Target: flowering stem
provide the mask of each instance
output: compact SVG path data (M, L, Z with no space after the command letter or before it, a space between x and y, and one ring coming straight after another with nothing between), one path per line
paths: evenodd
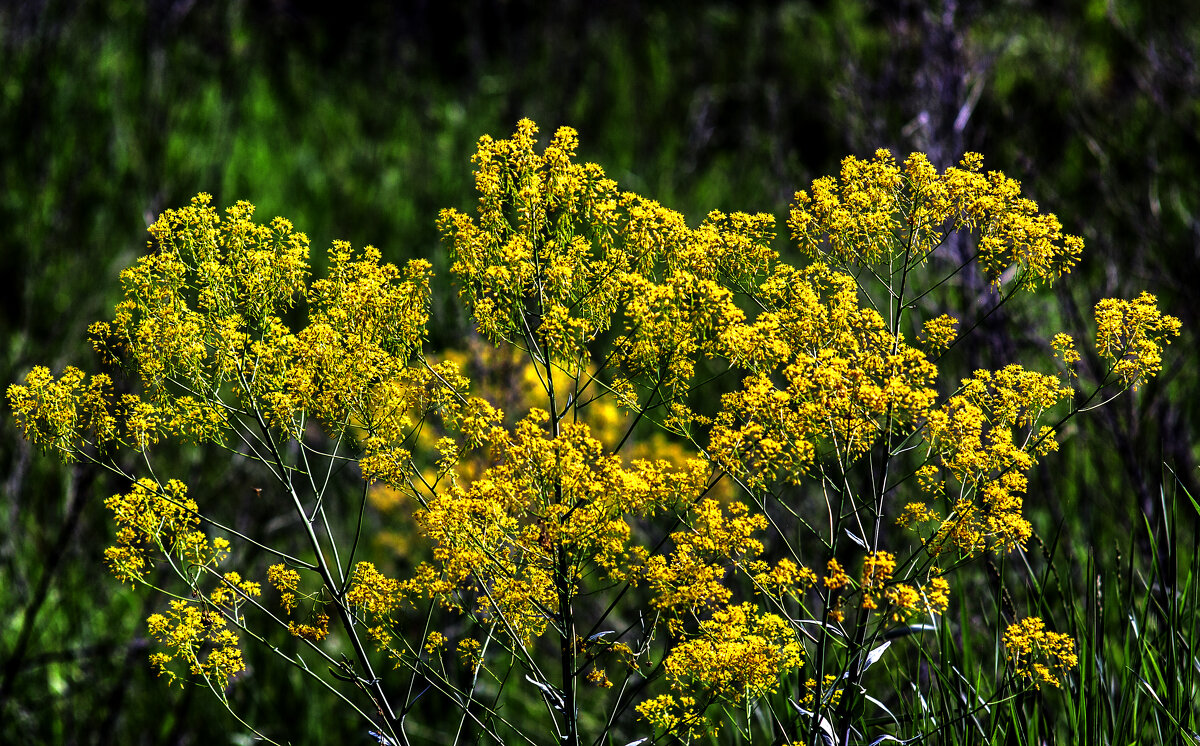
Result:
M267 425L260 412L256 410L255 414L260 430L272 453L273 458L280 468L278 476L288 491L314 553L318 570L324 583L333 595L336 612L346 630L357 657L364 669L369 686L374 690L372 697L386 721L388 730L392 731L391 724L396 718L379 679L374 673L367 653L355 631L355 621L346 608L344 600L344 590L336 581L325 557L320 543L292 481L291 474Z

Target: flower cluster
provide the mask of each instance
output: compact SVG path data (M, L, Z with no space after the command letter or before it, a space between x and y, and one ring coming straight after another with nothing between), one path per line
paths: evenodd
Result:
M203 677L215 691L226 688L230 679L245 669L237 635L227 627L226 619L219 612L182 600L172 600L166 614L155 614L146 619L150 635L170 652L157 652L150 656L151 663L160 675L166 675L172 683L181 678L169 665L174 659L183 663L191 675Z
M776 691L782 678L803 665L803 649L793 628L783 618L773 614L762 614L750 603L725 607L700 624L698 632L674 648L665 661L666 677L674 693L647 700L637 707L639 711L653 726L672 732L684 731L694 733L708 732L715 728L697 702L719 701L735 705Z
M698 460L678 470L665 461L638 460L626 467L616 455L607 454L584 423L565 423L556 438L547 431L548 413L536 410L517 424L516 431L491 445L495 462L467 486L455 481L427 499L415 519L433 546L433 563L424 567L406 587L420 595L437 598L455 606L474 608L483 618L504 622L511 634L526 643L544 633L548 620L560 608L556 589L566 583L576 594L583 571L594 564L611 579L638 583L647 552L632 542L630 521L636 516L647 517L693 501L707 487L708 467Z
M105 551L105 557L112 573L122 582L143 581L150 569L155 556L164 555L178 560L186 565L200 567L215 567L228 553L229 542L219 537L210 541L206 534L199 530L200 520L197 504L187 496L187 486L175 479L162 486L150 479L140 479L127 494L114 495L105 501L105 506L112 512L117 525L116 544Z
M923 323L923 348L931 353L939 352L949 347L956 338L958 321L951 316L944 314Z
M1074 668L1078 662L1073 640L1066 634L1046 631L1044 621L1036 617L1027 617L1007 627L1003 638L1008 660L1012 663L1017 674L1023 678L1032 682L1039 690L1043 683L1060 688L1062 679L1069 670Z
M813 182L810 193L803 191L797 192L789 221L792 235L802 250L817 259L828 255L843 263L884 263L903 248L898 235L901 229L899 201L903 178L890 152L880 148L871 160L865 161L851 156L842 161L840 178L822 177Z
M301 576L299 572L280 563L268 567L267 580L279 592L279 603L285 614L290 616L300 605L300 597L307 601L310 608L308 624L289 619L287 629L291 635L314 642L322 641L329 633L329 619L322 609L323 607L318 598L319 594L304 593L300 591Z
M308 325L296 335L287 366L279 368L279 382L271 385L271 395L277 402L277 420L298 410L310 411L333 429L354 418L367 420L380 409L376 396L390 396L398 382L404 383L410 360L423 339L428 315L430 264L423 260L410 261L404 269L382 262L379 250L368 245L358 256L346 242L335 242L329 256L329 276L313 283L309 292L310 308Z
M239 609L246 600L261 597L261 584L254 581L244 580L239 572L231 571L224 574L222 578L223 582L210 592L209 599L214 605L225 608L233 618L243 621Z
M759 288L759 301L767 308L752 323L730 328L722 335L730 361L751 371L739 390L723 396L722 407L711 431L709 449L716 461L752 488L764 488L776 480L798 483L822 455L832 454L848 463L867 451L888 428L916 423L936 401L936 369L923 352L906 344L902 338L889 332L878 312L860 305L854 278L817 263L803 271L778 264Z
M1097 326L1096 346L1101 355L1112 363L1114 372L1124 386L1135 388L1161 370L1161 351L1180 331L1181 323L1176 317L1160 314L1154 295L1143 292L1135 300L1104 299L1095 306L1095 318Z
M889 611L893 621L905 621L917 614L943 614L949 604L949 582L939 576L936 567L930 571L931 577L927 583L919 585L895 581L893 577L897 570L894 554L884 551L868 553L864 558L860 582L863 609L874 610L884 608Z
M986 548L1003 551L1023 545L1031 533L1031 525L1021 514L1028 473L1040 457L1058 447L1051 429L1038 423L1048 411L1072 394L1056 377L1033 372L1013 364L994 373L981 370L962 382L962 388L941 407L928 413L924 436L935 461L923 467L918 476L928 492L943 493L946 486L934 477L939 469L964 488L949 514L942 519L924 503L909 503L899 521L904 524L940 521L940 525L926 546L934 555L953 547L969 556Z
M898 259L903 268L923 263L941 246L948 230L963 229L979 231L978 253L985 275L999 287L1013 271L1019 288L1028 289L1052 282L1072 269L1083 249L1080 237L1063 234L1061 224L1053 214L1040 214L1036 203L1021 196L1021 184L999 172L981 173L982 156L967 153L958 167L950 167L939 175L923 154L914 153L900 166L888 150L878 150L869 162L850 156L842 162L840 178L824 177L813 182L811 190L797 192L788 223L800 250L812 257L838 265L887 265Z
M47 450L53 450L65 461L74 460L74 451L82 446L104 447L118 437L118 421L111 411L111 379L105 374L95 375L85 385L86 376L79 368L68 367L57 380L45 366L36 366L27 374L24 385L14 384L9 387L7 394L25 438Z
M676 615L687 615L721 606L730 600L732 593L724 581L731 567L752 560L762 552L763 544L753 535L767 525L763 515L751 514L743 503L733 503L726 513L715 500L705 499L698 504L687 519L690 524L689 529L675 532L670 536L676 548L668 555L660 554L649 557L646 572L649 583L654 592L653 604ZM678 624L678 616L672 621Z
M114 321L94 324L91 331L96 349L109 359L126 363L137 373L147 393L138 408L126 406L131 416L146 422L140 444L152 443L165 433L195 442L221 439L230 427L229 412L256 412L272 426L297 435L304 416L316 416L334 431L376 407L371 399L376 384L401 378L422 340L427 319L429 262L414 260L402 269L381 262L380 251L370 246L357 253L346 242L335 242L329 253L329 276L308 284L308 238L279 217L264 225L253 222L253 205L241 201L221 215L209 205L210 197L201 193L188 208L167 211L150 229L158 248L121 275L126 298L117 306ZM307 300L307 324L297 332L281 318L301 299ZM214 391L230 385L235 401L219 403L194 392Z
M572 162L578 136L569 128L561 128L541 155L535 149L536 126L523 119L511 139L481 138L475 158L479 209L478 220L454 210L442 211L439 224L454 261L452 271L481 334L496 343L514 342L548 367L552 363L575 375L592 365L592 343L617 326L609 362L625 372L624 382L642 380L641 391L660 398L667 406L663 424L685 430L697 418L682 395L698 360L719 354L719 333L744 319L727 284L745 283L758 276L775 256L769 245L774 237L773 220L765 215L711 213L699 228L689 229L682 215L632 193L621 192L597 165Z
M156 669L174 681L179 677L168 665L174 660L181 661L193 675L203 676L217 690L223 689L234 675L244 669L237 633L227 628L227 619L242 623L240 608L246 599L259 597L262 588L256 582L245 580L235 571L221 574L216 569L229 556L230 542L220 537L210 539L200 528L198 505L188 496L186 484L174 479L162 486L150 479L139 479L128 493L113 495L104 502L117 523L116 543L104 552L110 570L121 582L145 583L156 558L161 557L192 584L197 602L171 601L169 614L155 614L148 619L149 632L167 651L153 653L149 658ZM217 584L205 599L196 591L205 572L217 577Z

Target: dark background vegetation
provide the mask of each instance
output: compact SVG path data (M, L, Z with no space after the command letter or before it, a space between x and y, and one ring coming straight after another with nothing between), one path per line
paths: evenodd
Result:
M304 0L264 2L4 2L0 4L0 382L17 381L35 364L92 366L85 327L109 313L119 290L116 274L143 249L155 214L208 190L219 206L250 199L263 219L284 214L310 235L317 258L334 238L378 245L390 261L429 256L441 276L432 334L435 346L460 338L467 328L449 287L433 221L439 208L472 206L471 154L479 134L507 135L523 115L549 132L562 123L580 130L581 158L598 162L623 185L698 219L711 209L773 212L782 226L791 195L853 153L927 151L939 167L951 166L965 149L984 153L985 164L1022 180L1027 193L1087 240L1087 259L1035 314L1087 335L1095 301L1148 289L1185 324L1160 380L1073 427L1030 491L1027 510L1067 563L1093 552L1098 566L1130 546L1129 527L1155 522L1164 462L1197 492L1197 303L1192 299L1200 265L1200 14L1193 4L1118 1L825 3L570 1L321 3ZM101 501L119 487L91 469L63 467L29 450L5 414L0 435L0 739L5 743L226 743L243 731L199 688L167 690L148 670L144 621L164 600L118 587L99 560L111 529ZM233 697L268 735L297 742L368 742L365 732L326 711L289 673L265 666L234 687ZM1045 329L1014 310L1006 335L994 330L980 362L991 366L1012 353L1036 363ZM223 466L205 465L219 483Z

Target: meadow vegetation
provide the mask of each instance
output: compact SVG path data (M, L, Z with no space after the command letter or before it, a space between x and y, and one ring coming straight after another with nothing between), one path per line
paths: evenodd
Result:
M1073 716L1050 729L1082 727L1098 708L1041 699L1042 689L1077 688L1089 624L1073 614L1047 622L1042 588L1008 578L996 567L1044 543L1022 511L1031 473L1056 450L1064 427L1155 377L1181 322L1159 312L1153 295L1096 300L1090 348L1106 365L1094 379L1079 376L1077 342L1068 330L1046 329L1046 357L952 378L954 351L973 335L938 298L971 265L988 282L986 316L1068 276L1084 245L975 153L939 173L924 155L847 157L838 172L795 194L787 226L802 265L780 258L771 215L711 212L698 222L620 186L596 164L578 162L575 130L561 127L542 149L533 122L523 119L509 139L480 138L475 156L476 214L446 208L438 220L455 285L479 340L446 350L428 344L431 263L419 258L397 268L373 248L333 242L322 278L312 279L308 237L283 217L259 224L246 201L219 212L205 193L157 218L148 251L120 275L124 299L88 332L105 372L36 368L7 394L25 436L45 451L106 468L129 486L106 501L116 529L104 561L118 581L159 591L171 600L146 620L151 665L169 683L203 685L241 719L226 693L247 672L243 647L258 644L309 680L305 696L330 698L361 719L360 730L387 744L437 739L581 743L676 741L851 743L914 739L959 743L1041 729L1038 707ZM162 443L181 443L211 459L245 461L255 486L226 495L178 480L156 455ZM273 530L238 525L245 502L277 518ZM972 589L989 572L997 592L982 600ZM404 551L372 533L384 525ZM966 263L952 249L970 242Z
M532 2L366 3L354 12L292 0L218 3L35 0L0 6L0 380L25 386L22 421L7 401L0 436L0 742L92 744L292 742L372 743L372 731L419 743L570 732L565 698L575 696L579 734L668 741L704 717L702 742L813 740L847 726L855 743L925 733L920 743L1195 743L1200 618L1196 603L1200 381L1196 368L1197 184L1200 17L1186 4L1121 2L743 3ZM577 152L568 134L512 132L520 117L579 128ZM524 195L505 191L531 170L562 177ZM73 462L39 455L25 429L60 455L77 448ZM933 253L897 256L898 236ZM983 195L974 209L949 196Z

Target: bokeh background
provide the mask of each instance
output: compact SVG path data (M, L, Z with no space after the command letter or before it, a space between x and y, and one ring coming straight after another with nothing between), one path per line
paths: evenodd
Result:
M780 222L780 251L788 252L784 221L792 195L854 153L926 151L938 167L952 166L966 149L1024 183L1026 192L1087 242L1084 263L1031 311L1014 311L989 331L978 362L990 365L1037 354L1047 318L1084 336L1096 300L1149 290L1185 325L1159 380L1073 427L1029 491L1028 513L1062 557L1104 559L1137 549L1128 528L1154 522L1165 477L1196 490L1200 232L1200 10L1195 4L1121 0L832 2L440 0L376 3L3 0L0 4L0 383L18 381L33 364L92 366L85 330L117 301L117 273L144 249L153 217L205 190L222 206L250 199L263 219L285 215L312 238L315 258L336 238L377 245L391 262L427 256L439 272L430 345L450 345L470 330L448 283L434 221L439 208L473 206L470 155L480 134L507 135L524 115L548 132L565 123L580 131L581 158L599 163L622 184L698 220L711 209L772 212ZM29 449L4 411L0 430L0 743L242 743L244 730L198 687L167 690L146 664L145 618L165 600L118 586L99 561L111 529L101 501L120 486L86 466L67 468ZM302 680L250 658L253 693L233 692L249 720L280 741L366 743L370 737L308 694ZM223 464L192 464L221 484Z

